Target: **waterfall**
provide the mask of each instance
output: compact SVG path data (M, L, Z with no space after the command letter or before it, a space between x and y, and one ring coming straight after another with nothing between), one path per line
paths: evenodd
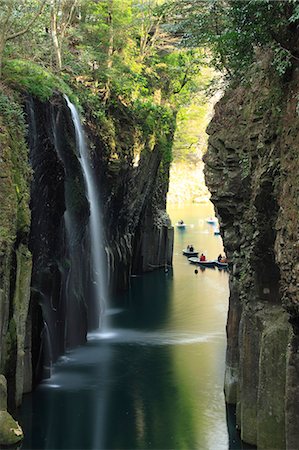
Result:
M90 215L89 222L92 269L94 288L98 304L99 312L102 312L101 317L108 304L108 290L107 285L106 262L103 243L103 229L100 205L100 200L94 172L91 166L87 145L83 129L78 112L74 104L73 105L65 94L64 97L70 110L76 134L76 141L77 149L86 187L86 193L90 206Z

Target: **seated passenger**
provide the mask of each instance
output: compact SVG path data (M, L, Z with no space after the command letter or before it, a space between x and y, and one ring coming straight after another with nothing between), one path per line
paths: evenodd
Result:
M200 261L206 261L206 256L202 253L200 257Z
M189 251L192 252L194 251L194 248L191 244L189 247Z
M217 258L217 261L220 262L221 262L221 261L223 258L221 254L219 254Z

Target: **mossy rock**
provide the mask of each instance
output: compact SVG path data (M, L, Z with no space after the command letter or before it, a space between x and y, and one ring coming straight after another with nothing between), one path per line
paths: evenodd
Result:
M23 439L23 432L20 426L12 417L8 412L4 411L0 411L0 445L6 446L10 446L15 444L19 442Z
M6 411L7 407L7 383L5 378L4 375L0 374L0 411Z

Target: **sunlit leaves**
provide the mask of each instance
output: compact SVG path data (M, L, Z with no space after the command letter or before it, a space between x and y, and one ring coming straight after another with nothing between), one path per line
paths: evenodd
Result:
M170 1L171 5L176 4L173 14L174 25L173 33L180 36L182 44L193 47L206 46L211 49L211 63L219 69L235 76L241 76L252 62L254 58L255 48L261 46L267 46L275 49L275 56L273 64L281 75L289 66L289 61L293 59L292 50L292 32L289 24L296 22L299 18L298 0L277 1L267 0L209 0L205 1L189 0L176 1Z

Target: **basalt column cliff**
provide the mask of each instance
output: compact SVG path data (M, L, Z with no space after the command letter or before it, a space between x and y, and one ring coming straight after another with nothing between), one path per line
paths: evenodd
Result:
M0 444L11 444L21 439L23 433L7 412L20 405L23 393L28 392L41 378L51 376L51 364L69 348L85 342L87 332L99 325L93 290L94 281L91 272L91 240L89 226L90 206L77 149L74 122L64 97L57 92L47 102L26 94L11 92L3 95L6 109L0 116L1 169L0 186L1 211L0 230L0 374ZM128 113L123 105L123 118L117 110L109 112L109 127L105 127L88 117L84 128L89 161L95 176L99 199L102 203L104 233L102 245L106 256L107 276L111 293L128 288L131 274L144 272L161 266L172 265L173 230L165 210L169 163L166 159L161 144L172 140L173 127L166 137L157 129L145 136L134 124L134 117L124 119Z
M299 335L299 267L298 263L299 239L298 227L299 219L299 185L298 181L299 161L297 156L299 147L299 132L298 99L299 71L294 70L287 81L279 79L275 74L268 56L260 55L260 59L248 77L247 83L228 90L215 108L215 115L208 129L209 136L209 149L205 158L206 166L205 170L206 178L221 225L222 234L230 268L230 299L227 326L228 341L226 363L225 388L226 402L237 404L237 423L241 430L241 439L262 449L298 449L299 435L299 359L298 355Z

